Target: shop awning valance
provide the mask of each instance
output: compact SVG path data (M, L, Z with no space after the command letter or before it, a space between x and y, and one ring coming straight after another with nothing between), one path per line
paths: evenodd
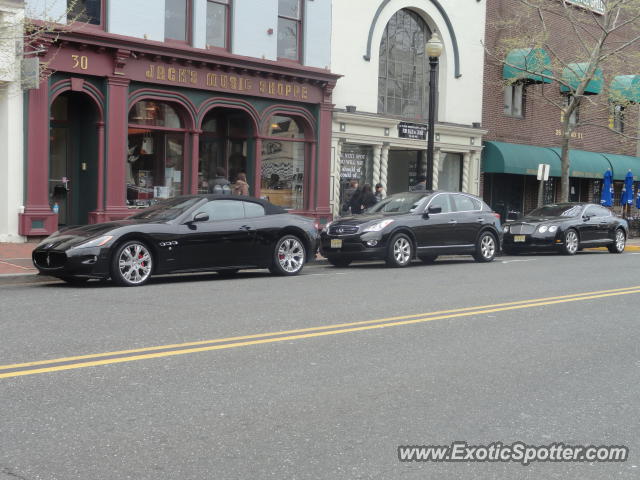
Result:
M538 165L542 163L551 165L550 176L560 177L561 173L560 156L550 148L502 142L487 141L483 150L482 159L482 168L484 173L504 173L526 175L537 175Z
M610 95L613 101L618 100L622 102L631 102L640 103L640 75L622 75L620 76L616 76L611 83L610 88Z
M551 75L551 61L549 55L544 49L536 48L525 48L521 49L516 49L512 50L507 54L503 68L503 79L513 82L520 80L524 80L539 83L551 83L551 79L545 77L542 75Z
M604 155L600 153L578 150L569 150L570 171L569 176L576 178L588 178L597 179L601 178L606 170L613 167ZM554 151L560 158L562 149L556 147L549 149Z
M567 65L563 70L562 77L563 81L572 87L570 88L565 85L561 85L560 90L565 93L573 93L578 87L585 75L589 65L588 63L572 63ZM592 79L587 85L585 89L585 94L599 94L602 89L603 77L602 70L597 68Z
M607 158L612 168L613 176L613 180L624 180L626 175L630 169L633 174L635 179L640 178L640 157L603 153L602 155Z

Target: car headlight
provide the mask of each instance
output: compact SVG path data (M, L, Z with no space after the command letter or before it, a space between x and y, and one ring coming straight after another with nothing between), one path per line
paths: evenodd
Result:
M378 232L382 230L389 225L395 221L392 219L387 219L385 220L384 220L369 226L363 229L363 232Z
M557 231L558 227L559 226L553 225L555 226L550 226L548 229L549 232L552 233Z
M548 230L548 226L544 225L542 225L538 227L538 229L540 233L544 233Z
M503 227L503 231L504 233L508 233L509 231L509 225L504 225Z
M105 235L88 241L80 244L75 247L76 248L100 247L105 245L115 237L109 235Z

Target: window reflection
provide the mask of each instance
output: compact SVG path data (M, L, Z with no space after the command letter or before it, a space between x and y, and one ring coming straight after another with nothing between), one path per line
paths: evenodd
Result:
M278 35L277 54L279 58L284 58L294 60L299 60L300 56L299 48L301 31L301 22L302 14L300 0L279 0L278 11Z
M187 0L165 0L165 38L182 41L187 41Z
M101 25L101 0L67 0L68 17L68 21L74 21L92 24L93 25Z
M207 38L206 43L208 47L216 47L225 48L226 46L227 32L227 26L228 8L229 0L209 0L207 3L207 22L206 26Z

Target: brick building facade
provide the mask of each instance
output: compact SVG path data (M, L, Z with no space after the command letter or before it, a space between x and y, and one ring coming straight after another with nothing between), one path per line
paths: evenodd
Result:
M516 82L521 85L523 98L521 110L509 110L509 96L504 94L508 87L501 55L509 54L509 49L503 47L508 40L518 36L505 23L527 13L519 0L487 0L487 25L485 39L487 50L484 69L483 128L488 129L483 156L483 193L485 200L504 216L510 211L525 213L536 207L538 191L537 163L552 163L550 181L545 190L545 202L556 201L560 195L560 153L562 126L561 110L550 102L560 105L566 99L557 82L530 81ZM639 146L636 138L638 134L638 104L624 103L624 136L611 130L614 120L611 86L615 76L640 74L640 63L633 64L618 62L618 65L602 65L602 88L598 95L589 95L582 103L578 112L578 125L570 143L572 167L570 183L570 201L600 201L600 181L606 169L612 168L616 181L616 199L622 187L622 180L629 169L640 179L640 161L637 157ZM575 62L584 62L588 53L580 45L565 15L548 15L545 20L549 28L549 44L562 60ZM520 172L512 165L506 166L502 172L495 164L495 155L519 155L513 162L522 167ZM594 12L578 7L569 7L576 17L592 24ZM555 76L563 67L553 60L549 67ZM538 25L532 20L531 27ZM628 35L638 32L623 32ZM592 168L581 168L585 164Z

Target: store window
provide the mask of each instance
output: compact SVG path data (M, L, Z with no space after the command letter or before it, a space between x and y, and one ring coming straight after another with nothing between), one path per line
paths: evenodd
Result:
M413 119L423 119L428 117L428 75L429 63L425 55L425 45L431 34L425 22L419 15L412 11L404 9L395 13L391 18L384 31L380 45L378 95L378 113L390 114Z
M345 201L348 196L347 191L351 188L350 184L352 180L357 180L360 187L373 182L373 150L371 146L351 144L344 144L341 149L340 156L340 198Z
M440 190L453 191L461 191L462 162L463 162L462 154L452 153L446 153L446 154L439 164L438 189Z
M262 143L261 192L272 203L288 209L304 209L304 201L305 161L307 147L303 127L294 117L280 116L273 116L268 126L265 138Z
M615 131L619 133L624 133L625 108L624 105L616 104L612 104L611 107L610 119L610 123L609 127Z
M183 194L185 142L185 131L183 122L174 106L167 102L149 101L140 101L133 106L129 113L128 144L128 153L126 161L126 174L127 204L132 207L144 207L154 204L157 200L174 197Z
M510 85L506 85L504 89L504 114L508 116L520 118L524 118L524 110L525 88L524 83L515 83Z
M278 9L278 25L277 52L278 58L300 61L300 50L302 34L302 11L301 0L279 0Z
M190 4L189 0L165 0L165 39L186 42L188 41L188 34L189 30L188 25L188 20L189 16L188 11Z
M67 0L67 18L69 22L80 22L87 23L91 25L102 25L102 0Z
M207 3L206 43L208 47L228 48L227 42L228 36L229 13L230 5L230 0L208 0Z

